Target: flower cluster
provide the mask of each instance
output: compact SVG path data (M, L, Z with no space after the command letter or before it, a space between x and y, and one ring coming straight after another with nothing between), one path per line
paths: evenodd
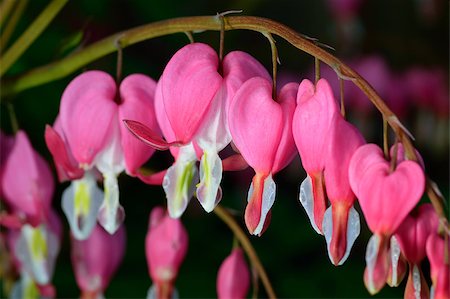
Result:
M327 80L291 82L277 88L267 70L252 56L242 51L232 51L221 60L209 45L194 42L182 48L171 58L157 82L143 74L132 74L118 83L107 73L100 71L87 71L76 77L67 87L62 95L59 114L53 125L45 128L45 141L54 161L60 182L71 182L62 195L61 204L71 230L72 260L76 280L84 298L100 298L121 262L125 249L124 207L120 206L118 176L123 172L148 184L162 185L167 199L167 208L156 207L151 211L145 249L152 285L148 292L147 298L176 298L175 280L188 249L188 235L180 220L192 197L196 197L206 212L212 212L228 191L221 188L223 171L236 171L251 167L255 172L248 191L244 220L250 234L261 236L269 227L277 191L276 174L289 165L298 152L307 175L300 185L299 199L315 232L324 236L330 261L337 266L345 262L360 231L362 222L355 206L358 202L372 235L367 246L364 281L370 293L375 294L386 284L397 287L410 266L405 298L427 298L431 295L420 265L426 255L431 262L432 298L449 298L449 268L445 240L438 234L439 218L430 203L417 206L425 190L424 166L408 157L401 143L394 144L390 152L366 141L356 126L346 120ZM0 219L8 229L4 237L11 253L15 271L22 276L14 291L23 297L36 292L45 297L56 296L50 282L62 235L61 225L51 205L54 185L51 171L45 162L32 148L24 132L18 132L14 138L2 135L2 151L0 173L1 193L8 210ZM235 246L218 271L217 290L219 298L245 298L250 284L250 275L242 248ZM150 175L140 169L156 150L169 150L175 161L166 170ZM222 159L222 152L230 143L235 153ZM14 174L20 172L19 180Z

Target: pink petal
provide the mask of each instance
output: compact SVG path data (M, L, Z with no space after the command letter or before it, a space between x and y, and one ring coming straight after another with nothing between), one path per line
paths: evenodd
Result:
M242 298L246 298L250 285L250 273L247 265L245 259L242 249L238 248L237 249L233 249L232 253L224 260L220 267L217 277L217 290L218 298L226 299L229 298L233 298L237 299Z
M368 171L371 167L380 163L386 163L383 152L379 146L375 144L367 144L360 147L353 155L350 161L348 170L349 174L348 173L350 185L353 191L358 198L359 190L359 186L362 180L363 175Z
M15 138L15 143L10 153L4 169L2 184L6 202L16 211L24 213L35 221L41 222L50 207L54 189L54 183L51 171L45 160L33 149L25 132L19 131Z
M357 128L348 122L339 114L336 113L332 121L332 126L329 133L328 150L327 158L325 164L325 172L324 170L326 190L328 197L332 205L336 202L340 202L345 201L349 207L353 204L355 197L351 189L348 175L350 160L357 149L365 143L365 140Z
M167 65L160 80L164 104L168 119L174 132L179 140L185 143L191 141L202 123L203 119L209 108L209 104L220 87L223 78L217 73L218 65L218 57L214 50L206 44L194 43L186 46L179 50L171 59Z
M60 182L63 182L67 180L71 180L78 179L82 177L84 173L83 169L79 168L77 164L73 159L66 144L61 136L50 126L46 124L45 133L45 141L47 146L49 150L52 155L56 165Z
M255 77L244 83L235 96L231 105L229 119L230 130L234 143L249 165L258 172L267 173L271 172L275 159L276 152L280 142L283 126L283 111L280 105L272 99L272 86L270 82L262 78Z
M228 157L222 160L222 166L224 171L240 171L245 169L248 168L248 165L244 158L239 154L235 154L233 155Z
M367 289L371 295L378 293L385 285L388 274L389 269L388 252L388 243L389 239L384 236L374 234L369 240L366 250L366 267L364 273L364 283Z
M426 244L428 237L437 231L439 224L439 219L432 205L430 204L423 204L418 208L417 212L413 212L405 218L405 219L396 231L396 237L399 242L402 252L408 261L415 264L419 264L426 257Z
M411 161L404 161L398 165L394 172L390 173L390 167L389 163L379 163L371 167L362 177L359 189L358 199L367 221L368 225L372 232L388 235L394 233L403 220L419 201L423 193L425 184L425 179L422 168L416 163Z
M282 109L283 117L283 122L282 133L281 137L275 157L274 164L272 170L273 175L285 167L292 161L295 156L297 152L293 138L292 127L293 118L296 106L296 97L298 90L299 85L296 83L289 83L282 87L278 95L277 101L280 105Z
M71 258L77 284L82 291L101 292L107 288L110 280L116 271L121 262L125 249L126 236L124 226L121 226L115 234L111 235L104 230L101 226L97 225L88 239L82 241L71 238L72 247Z
M150 185L162 185L164 177L166 174L167 170L164 170L159 172L150 174L146 174L141 171L138 171L136 175L137 175L138 178L143 182Z
M328 83L325 79L320 79L315 87L309 80L303 80L299 87L297 97L297 107L295 111L293 122L293 134L297 148L301 158L304 169L309 173L321 172L325 166L325 162L327 153L327 144L329 141L329 134L331 122L334 115L339 112L336 100Z
M73 154L78 163L86 165L91 165L95 157L104 147L109 140L109 132L110 124L114 116L117 112L117 105L114 101L116 94L116 85L113 78L106 73L99 71L88 71L75 78L66 88L62 96L60 110L60 114L62 127Z
M122 102L119 107L119 121L125 119L130 119L142 123L159 137L161 134L156 118L154 104L154 99L156 87L156 82L151 78L141 74L134 74L125 78L120 85L120 92ZM121 144L124 152L126 168L128 174L135 175L138 168L149 159L154 152L154 149L148 147L129 133L126 126L120 124L121 138Z
M434 286L438 282L439 274L441 268L445 263L445 243L444 238L440 236L436 231L428 239L426 245L426 251L428 259L430 263L431 279ZM449 243L447 245L450 249L450 238L446 241Z
M224 82L225 88L226 86L227 114L231 103L231 102L235 94L242 84L254 77L261 77L271 82L271 77L265 68L261 63L246 52L238 51L232 51L225 56L222 63Z

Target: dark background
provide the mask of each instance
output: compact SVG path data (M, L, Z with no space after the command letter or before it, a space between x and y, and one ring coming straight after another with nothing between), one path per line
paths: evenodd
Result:
M311 0L305 1L239 1L199 0L195 1L99 0L70 1L49 27L8 72L8 77L58 59L81 47L121 30L147 23L174 17L197 15L211 15L229 10L242 9L244 14L267 17L281 22L306 35L318 38L323 42L336 48L336 55L345 59L375 53L382 56L393 71L402 72L416 66L442 68L448 76L448 1L435 1L438 9L430 19L422 16L418 5L421 1L393 1L387 0L365 1L359 16L359 38L349 44L343 43L337 32L336 21L324 1ZM265 267L279 297L308 297L323 298L346 297L370 297L362 282L365 248L370 233L365 223L347 262L343 266L335 267L328 260L325 239L314 232L298 199L299 183L305 178L298 156L291 165L275 177L278 189L270 227L261 238L250 237ZM144 243L149 213L154 205L165 205L164 193L160 187L148 186L123 174L120 178L121 202L127 213L125 223L128 235L125 259L105 294L106 298L143 298L151 284L145 260ZM219 265L230 252L233 236L226 226L213 214L206 214L194 198L182 218L189 233L189 250L176 284L181 297L215 297L215 280ZM27 132L35 148L51 162L43 137L45 124L52 124L58 112L60 97L65 87L76 74L32 89L14 96L14 106L20 126ZM139 43L124 49L123 76L140 71L157 79L173 53L189 41L182 33ZM428 172L439 184L448 199L448 142L439 148L424 135L418 139L418 149L423 154ZM270 46L261 34L244 31L226 32L225 52L237 49L248 51L257 58L270 70ZM221 203L238 211L238 219L241 223L252 172L248 171L241 174L226 173L223 182L224 197ZM60 298L79 296L69 258L70 248L67 223L64 218L66 232L53 280ZM287 72L299 80L309 76L313 59L279 39L277 43L282 64L279 68L280 72ZM34 0L29 2L13 36L12 41L19 36L49 1ZM88 65L85 69L99 69L115 74L116 55L112 54ZM218 49L219 32L206 32L194 35L196 41L206 42ZM368 116L375 128L368 141L381 141L381 127L379 114L373 113ZM159 169L170 166L169 154L158 153L147 166ZM402 297L405 282L398 288L385 287L376 297ZM414 109L402 120L415 133L418 109ZM11 132L7 110L1 105L1 127L4 132ZM67 184L58 186L53 203L60 210L60 196ZM66 48L81 36L81 44ZM263 288L260 284L260 295L264 296ZM446 133L448 137L448 112ZM424 263L425 273L429 266Z

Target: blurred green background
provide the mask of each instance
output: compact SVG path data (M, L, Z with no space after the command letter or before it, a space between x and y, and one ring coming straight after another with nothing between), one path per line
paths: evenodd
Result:
M232 1L206 0L187 1L109 0L71 0L49 27L8 72L6 78L58 59L88 44L121 30L147 23L174 17L197 15L211 15L229 10L242 9L244 14L267 17L281 22L302 33L334 47L337 56L349 59L375 53L383 57L393 72L403 72L413 67L436 67L445 70L448 91L448 12L448 1L432 1L437 6L432 15L423 13L422 1L384 0L364 1L352 30L356 32L351 42L344 42L336 18L330 11L326 1L310 0L301 1L277 0ZM365 223L347 262L343 266L335 267L329 262L324 238L314 232L298 200L299 183L305 178L298 156L293 163L275 177L278 189L270 227L261 238L250 237L266 269L278 296L292 298L350 298L370 297L362 282L365 247L370 234ZM189 250L176 284L181 298L216 297L215 280L219 265L230 252L233 236L226 226L213 214L206 214L194 198L182 218L189 233ZM151 284L145 260L144 242L149 214L153 206L166 204L162 188L146 185L123 174L120 178L121 202L127 213L125 223L128 235L126 256L105 294L106 298L143 298ZM76 74L29 90L13 96L14 106L20 126L27 132L34 146L47 160L51 161L43 136L45 124L52 124L58 112L60 97L65 87ZM173 53L189 41L182 33L139 43L124 49L123 75L140 72L157 79ZM439 146L426 134L418 137L418 149L424 156L428 173L437 182L448 198L449 165L448 140ZM257 58L270 70L270 46L261 34L244 31L226 32L225 52L237 49L248 51ZM226 173L223 182L224 197L221 204L238 211L237 219L242 223L242 215L252 174L251 170L241 173ZM299 82L303 77L311 78L312 58L278 39L279 55L282 63L278 70ZM79 295L69 258L70 250L69 238L66 232L53 280L60 298L73 298ZM12 36L12 42L22 33L49 1L43 0L31 0L28 4ZM99 69L115 74L116 55L112 54L88 65L85 69ZM380 116L371 112L368 116L374 127L367 140L381 142ZM196 41L207 42L218 50L219 32L206 32L194 35ZM160 170L170 165L168 153L158 153L147 165ZM398 288L385 287L375 298L402 297L405 282ZM414 109L402 119L415 135L418 118L418 109ZM1 105L1 130L11 133L7 109ZM66 184L58 186L53 205L60 210L60 198ZM448 137L448 110L446 126L444 132ZM265 295L260 285L260 297ZM69 231L64 218L65 232Z

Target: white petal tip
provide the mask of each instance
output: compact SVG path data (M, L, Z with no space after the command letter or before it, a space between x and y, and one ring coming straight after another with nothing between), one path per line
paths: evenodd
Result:
M300 189L299 200L301 204L305 210L310 221L311 225L316 232L321 235L322 235L322 233L317 226L314 219L314 201L312 189L312 181L310 177L309 178L309 174L303 181L300 186Z

